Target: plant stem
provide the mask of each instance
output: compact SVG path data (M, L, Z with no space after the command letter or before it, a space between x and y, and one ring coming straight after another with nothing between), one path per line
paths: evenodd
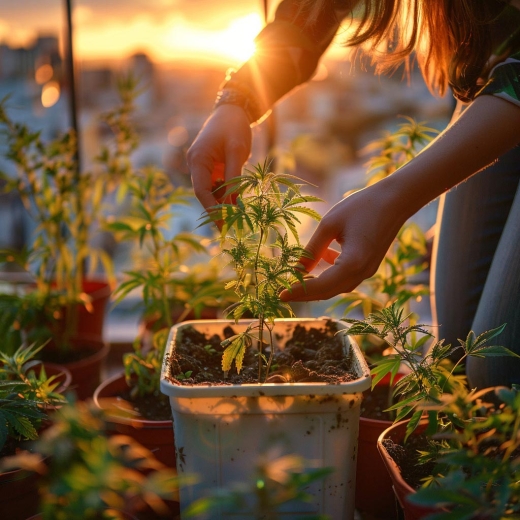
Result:
M272 334L272 328L267 325L266 326L269 332L269 336L270 352L268 363L266 369L266 373L265 377L264 382L266 382L269 376L269 373L274 355L274 346Z
M170 328L173 326L172 313L168 299L168 296L166 290L166 283L161 284L160 292L163 309L163 313L165 317L167 327ZM160 260L160 246L158 242L155 230L152 223L151 233L153 245L153 258L156 263L158 270L162 277L164 273L165 269L162 268Z
M258 317L259 321L259 328L258 351L258 381L262 380L261 379L262 363L263 339L263 335L264 319L263 313L260 313ZM264 235L264 229L260 228L260 234L255 259L254 265L255 283L255 292L256 300L259 301L259 285L258 268L260 253Z

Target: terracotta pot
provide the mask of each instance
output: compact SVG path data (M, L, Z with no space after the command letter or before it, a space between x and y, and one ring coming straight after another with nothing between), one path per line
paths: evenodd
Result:
M101 340L103 336L103 331L106 309L112 291L108 283L103 280L87 279L83 281L82 289L91 299L91 307L90 311L82 304L76 305L77 313L77 322L72 335L79 336L87 335L97 338ZM67 319L67 308L63 307L61 312L62 314L61 319L52 323L51 328L54 337L62 337L65 332L65 326Z
M109 419L109 433L115 433L128 435L153 452L157 459L167 466L175 468L175 452L173 428L173 424L172 420L165 420L157 421L138 418L124 418L111 416ZM128 390L128 386L123 375L117 375L108 379L99 385L94 393L94 402L100 409L107 408L102 401L112 399L120 396Z
M377 441L382 432L392 425L394 421L386 420L379 420L367 418L360 415L356 478L356 509L373 516L392 520L398 518L398 511L395 494L392 488L392 482L377 448ZM390 375L386 375L378 384L379 387L386 387L390 392ZM401 378L403 374L397 374L394 380L394 384ZM374 490L377 490L377 500L374 499Z
M98 280L88 279L83 282L83 291L89 295L92 299L91 303L93 308L93 312L89 312L84 306L80 306L78 313L77 335L81 336L85 334L102 338L107 304L109 301L112 290L107 282Z
M409 421L405 420L397 423L386 429L379 437L377 443L377 447L392 481L393 487L398 500L404 512L404 520L419 520L433 513L439 513L440 509L426 508L410 503L407 499L408 496L415 493L415 489L410 486L403 478L399 467L384 447L383 442L386 439L390 439L396 443L402 443L406 433L406 428ZM415 432L419 434L427 427L427 421L422 420Z
M76 394L79 399L83 400L91 397L99 384L101 383L104 364L109 352L109 345L96 337L85 336L81 338L73 338L71 341L75 350L79 350L84 349L90 351L87 356L77 361L67 362L61 364L72 374L72 381L71 388Z
M38 511L39 499L37 484L39 477L37 473L24 470L15 470L1 473L0 474L0 510L2 519L17 520L24 520Z

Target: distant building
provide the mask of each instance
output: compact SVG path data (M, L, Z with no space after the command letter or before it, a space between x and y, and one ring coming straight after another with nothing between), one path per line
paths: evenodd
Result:
M59 42L57 37L52 35L42 35L35 40L32 45L27 48L20 47L16 48L4 44L0 44L0 80L13 79L34 79L36 70L43 65L48 65L52 67L52 79L55 81L61 81L63 76L63 61L59 49Z

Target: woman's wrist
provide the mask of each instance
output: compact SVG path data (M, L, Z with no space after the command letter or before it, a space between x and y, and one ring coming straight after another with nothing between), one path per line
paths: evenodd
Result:
M259 98L250 86L233 78L234 70L231 69L227 72L225 80L221 85L214 104L214 109L226 104L240 106L245 112L251 125L257 124L264 120L269 115L270 111L268 108L263 106Z

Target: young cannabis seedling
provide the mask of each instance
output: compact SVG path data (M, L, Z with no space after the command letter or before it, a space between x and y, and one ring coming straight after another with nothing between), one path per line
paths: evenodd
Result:
M444 345L443 340L433 342L427 353L423 354L422 349L432 337L431 333L421 325L409 323L409 315L404 314L397 302L370 315L363 321L352 319L343 319L352 326L345 332L350 335L358 335L373 334L387 342L396 353L386 356L375 362L371 372L373 376L372 388L389 373L393 379L403 364L410 372L396 383L395 395L399 400L386 411L396 410L395 422L402 420L412 414L406 431L406 439L414 431L422 417L425 404L439 404L444 394L464 391L468 392L465 377L456 374L456 369L464 359L470 356L478 357L506 355L518 357L515 353L502 346L489 345L489 341L499 335L505 329L505 324L499 327L485 332L477 336L471 330L465 340L459 340L459 346ZM433 408L428 414L429 425L427 434L451 427L451 419L444 414L440 414ZM464 352L460 360L454 366L448 359L453 352L461 348Z
M33 368L36 363L35 356L43 347L21 345L12 356L0 351L0 454L8 440L19 441L34 440L38 438L38 433L43 423L48 417L45 409L64 403L64 397L56 391L60 383L55 376L47 377L43 365L38 376Z
M289 289L296 280L304 284L304 274L299 264L300 259L307 255L299 241L297 226L300 222L298 215L306 215L316 220L320 220L319 214L305 204L321 201L318 197L302 195L300 179L292 175L272 172L267 161L224 184L227 189L223 200L236 197L235 204L223 203L213 207L203 218L203 224L218 221L222 223L221 238L223 245L223 254L227 255L235 272L235 278L225 285L227 289L232 289L240 300L225 309L225 314L237 321L244 316L257 318L245 331L222 341L223 350L222 367L226 374L234 363L238 372L241 370L246 349L256 342L258 346L258 383L268 377L274 353L273 330L275 318L293 315L290 306L280 300L279 294L283 288ZM269 359L265 354L269 350Z

